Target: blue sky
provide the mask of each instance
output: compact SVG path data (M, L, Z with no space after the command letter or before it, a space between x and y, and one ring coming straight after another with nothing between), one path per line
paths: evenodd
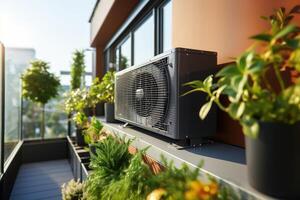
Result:
M36 57L44 60L50 62L52 70L58 73L61 70L70 70L71 54L75 49L89 48L89 38L90 32L88 20L96 0L0 0L0 41L4 43L6 47L21 47L34 48L36 51ZM90 61L90 56L87 54L87 61ZM91 62L87 62L87 66L91 66Z

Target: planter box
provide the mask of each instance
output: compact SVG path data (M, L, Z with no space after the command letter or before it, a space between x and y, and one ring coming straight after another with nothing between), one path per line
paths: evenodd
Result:
M82 169L87 167L86 163L89 163L90 158L89 155L89 151L88 151L81 147L77 146L73 138L68 137L68 142L69 156L69 160L70 164L73 174L75 180L79 180L78 179L81 181L85 180L88 174L87 173L88 169Z
M85 181L88 175L91 171L91 169L89 169L90 157L89 151L81 147L77 146L73 138L68 137L69 158L69 160L74 177L76 180ZM143 158L144 162L148 165L153 173L156 174L164 170L164 167L159 163L154 160L154 159L147 155L146 154ZM136 154L138 150L134 146L130 146L128 150L131 154Z

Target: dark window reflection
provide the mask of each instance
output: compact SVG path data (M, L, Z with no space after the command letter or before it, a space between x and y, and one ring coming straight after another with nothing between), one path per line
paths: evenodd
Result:
M119 63L120 67L121 70L131 66L131 37L129 36L122 44L120 47L120 52L121 54Z

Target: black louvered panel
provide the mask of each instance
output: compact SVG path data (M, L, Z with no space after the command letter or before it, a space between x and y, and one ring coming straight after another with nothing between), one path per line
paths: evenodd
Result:
M169 88L168 82L169 80L167 69L167 60L166 58L157 62L140 67L131 71L126 72L119 77L116 84L118 104L117 107L117 114L118 116L129 120L146 126L150 128L154 128L163 131L167 131L168 129L165 120L168 110Z

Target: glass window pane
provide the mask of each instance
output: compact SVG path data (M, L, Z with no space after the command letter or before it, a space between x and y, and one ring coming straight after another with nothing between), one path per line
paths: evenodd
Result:
M162 8L163 18L163 51L166 51L172 48L172 43L171 45L172 37L172 1L170 1Z
M140 64L146 61L149 59L154 56L154 20L153 13L134 33L134 63L135 65Z
M119 59L120 55L120 53L119 46L115 51L115 58L116 70L119 71L120 57Z
M120 66L120 70L124 69L130 66L131 66L131 37L129 36L123 43L120 47L121 51Z

